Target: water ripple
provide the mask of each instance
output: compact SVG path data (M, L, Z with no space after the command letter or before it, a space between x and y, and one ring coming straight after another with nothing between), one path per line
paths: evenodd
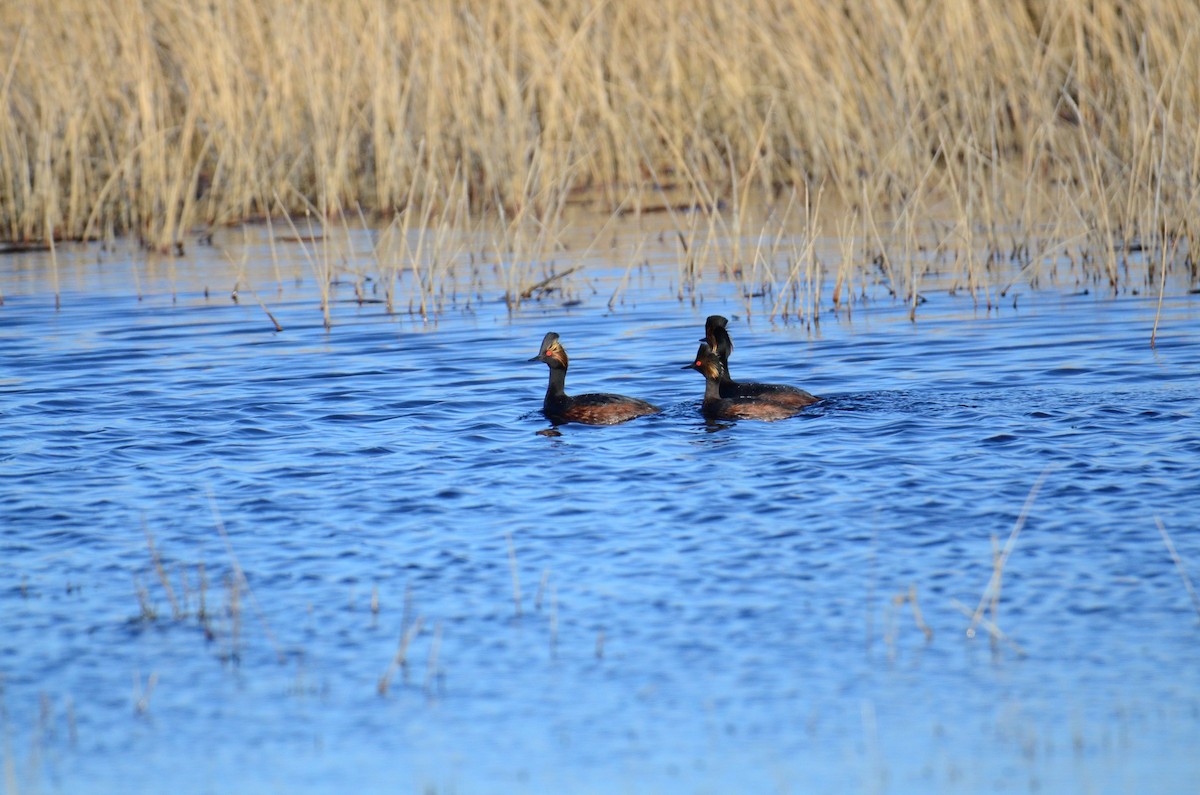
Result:
M44 766L66 788L131 772L113 753L164 780L200 748L223 775L243 751L286 769L273 789L340 790L342 762L354 758L368 774L421 760L452 789L557 791L550 778L590 770L596 792L632 788L650 768L682 770L662 791L704 789L697 771L728 765L746 775L731 790L772 788L760 770L778 769L788 790L860 765L893 772L896 791L988 788L1013 768L1051 779L1076 769L1050 748L1074 747L1155 786L1154 766L1193 758L1200 698L1200 664L1193 607L1155 522L1160 520L1192 575L1200 559L1200 431L1194 387L1200 368L1184 302L1167 307L1168 335L1154 352L1145 344L1141 301L1029 296L1020 312L908 324L884 311L823 322L819 335L739 320L737 299L692 308L647 292L633 308L539 307L511 317L500 304L427 328L363 306L326 333L308 297L275 301L287 331L275 334L256 309L194 295L141 303L104 291L72 297L57 314L17 294L0 307L0 517L0 657L8 719L24 748L42 742ZM680 373L709 311L732 315L737 377L803 385L826 400L783 423L705 422L695 373ZM634 393L662 405L664 413L612 428L549 425L538 411L547 375L525 361L552 327L573 352L569 389ZM994 571L995 556L1019 524L994 617L1009 640L967 639L965 629ZM422 620L384 698L377 692L403 636ZM949 772L966 758L993 776L956 788ZM151 674L158 676L144 715L137 714ZM519 760L540 760L524 784ZM1110 736L1138 736L1128 748L1107 743Z

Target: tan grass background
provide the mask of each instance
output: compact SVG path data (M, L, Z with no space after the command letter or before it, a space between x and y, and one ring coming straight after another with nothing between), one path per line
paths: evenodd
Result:
M951 219L962 246L1021 247L1020 238L1001 241L998 229L1083 229L1096 255L1150 240L1190 264L1200 193L1200 4L1187 0L873 0L839 3L812 0L423 2L415 0L6 0L0 14L0 238L23 242L137 235L151 247L168 248L197 228L282 213L390 213L419 208L413 224L455 212L548 218L567 196L585 192L607 213L639 204L656 184L674 183L696 201L737 203L800 191L862 218L911 219L934 211Z

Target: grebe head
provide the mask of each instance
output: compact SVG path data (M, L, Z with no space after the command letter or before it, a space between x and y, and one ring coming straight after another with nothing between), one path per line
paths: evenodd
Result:
M553 369L558 367L566 371L569 361L567 355L559 340L559 334L550 331L543 338L538 354L527 361L538 361L543 362Z
M692 363L685 365L680 369L692 369L698 371L708 379L718 379L720 374L720 362L717 356L707 342L702 342Z
M724 316L712 315L706 319L705 330L705 337L702 341L706 342L722 362L726 363L733 350L732 341L726 329L728 321Z

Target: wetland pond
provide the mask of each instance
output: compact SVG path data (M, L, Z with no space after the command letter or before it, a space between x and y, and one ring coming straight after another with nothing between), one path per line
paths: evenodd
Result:
M0 257L0 699L6 793L721 793L1196 792L1200 767L1200 622L1181 568L1200 581L1200 297L1178 284L1165 291L1156 347L1148 345L1158 297L1064 284L1017 288L990 311L927 276L916 321L882 290L815 325L773 322L741 284L711 276L681 300L676 250L635 230L619 231L562 285L510 312L497 271L485 269L431 320L355 299L355 277L339 275L326 331L312 271L300 251L251 230L227 231L173 261L90 247ZM704 381L688 365L709 314L729 316L734 377L798 385L826 400L785 421L705 423L698 412ZM557 331L571 356L568 392L611 391L649 399L665 411L614 427L561 426L554 434L539 413L547 367L527 361L547 331Z

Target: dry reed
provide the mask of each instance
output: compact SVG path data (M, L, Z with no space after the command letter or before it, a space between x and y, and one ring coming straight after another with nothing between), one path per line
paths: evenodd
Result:
M151 696L158 682L158 673L153 671L151 673L143 686L140 674L135 671L133 677L134 686L133 689L133 697L135 713L140 715L148 712Z
M974 637L976 628L982 620L985 609L989 610L993 625L998 618L999 602L1004 570L1039 492L1046 479L1054 468L1053 463L1045 467L1031 488L1003 549L999 547L996 537L992 536L993 552L993 569L992 574L975 610L970 614L972 619L966 631L967 637Z
M512 596L514 604L514 615L519 618L522 614L520 576L515 547L511 532L506 531L505 534L512 586Z
M899 593L892 597L886 609L885 622L884 641L888 649L889 660L894 660L896 656L896 643L899 633L897 622L898 613L907 603L911 608L914 624L922 633L927 644L933 640L934 631L925 621L923 612L920 607L916 585L910 585L906 591Z
M1171 538L1164 524L1159 517L1155 515L1155 521L1167 549L1180 575L1199 619L1200 617L1200 596L1193 585L1182 560L1178 554Z
M409 648L413 640L421 631L424 625L424 618L419 616L413 622L402 630L397 651L388 667L381 676L377 684L377 693L381 696L386 695L390 688L391 682L397 671L403 670L407 677L407 658Z
M1200 6L1188 0L926 0L833 4L810 0L749 0L740 4L587 0L429 3L401 0L215 0L10 0L0 13L0 240L44 242L136 236L153 249L177 252L194 230L281 214L308 215L316 225L366 209L398 220L396 257L377 254L389 309L396 309L391 285L408 269L419 315L438 311L440 272L457 258L449 232L488 218L500 227L491 253L507 275L509 306L519 305L559 242L566 203L586 199L605 212L645 209L645 198L672 184L701 212L674 216L681 244L681 298L702 268L714 265L776 295L771 313L816 319L823 264L812 246L816 220L806 211L800 237L787 243L777 227L755 226L755 207L796 195L861 227L863 252L842 252L833 300L845 302L852 282L878 278L915 313L932 258L925 241L953 264L959 286L989 308L1000 294L991 272L1000 261L1016 262L1030 281L1063 253L1086 268L1083 277L1109 287L1159 288L1167 268L1196 268L1200 177ZM334 265L328 250L311 252L315 275L328 286Z
M231 540L226 529L214 496L211 491L207 494L215 526L225 547L230 563L231 571L227 579L229 611L232 624L230 636L230 659L236 659L241 627L241 610L240 601L242 592L247 595L255 611L263 630L273 649L277 660L281 664L286 661L286 656L267 620L266 614L256 596L234 551Z
M171 606L172 616L175 620L179 620L186 614L186 610L182 609L159 553L155 545L153 535L143 523L143 530L155 572Z
M406 586L401 624L400 637L396 653L377 683L377 693L381 696L385 696L397 671L402 671L406 681L408 670L408 652L412 642L422 630L425 622L424 618L414 613L413 595L411 584ZM437 653L436 649L440 646L440 621L436 627L434 645L431 649L431 666L436 666Z
M1007 642L1021 657L1025 655L1023 648L998 627L1000 596L1005 568L1042 486L1055 467L1051 464L1044 468L1030 490L1006 542L1001 549L997 537L992 535L992 573L976 607L972 610L956 600L952 600L955 606L971 619L965 633L968 638L975 637L977 628L981 626L989 633L994 649L999 641ZM989 613L990 619L984 617L985 610Z

